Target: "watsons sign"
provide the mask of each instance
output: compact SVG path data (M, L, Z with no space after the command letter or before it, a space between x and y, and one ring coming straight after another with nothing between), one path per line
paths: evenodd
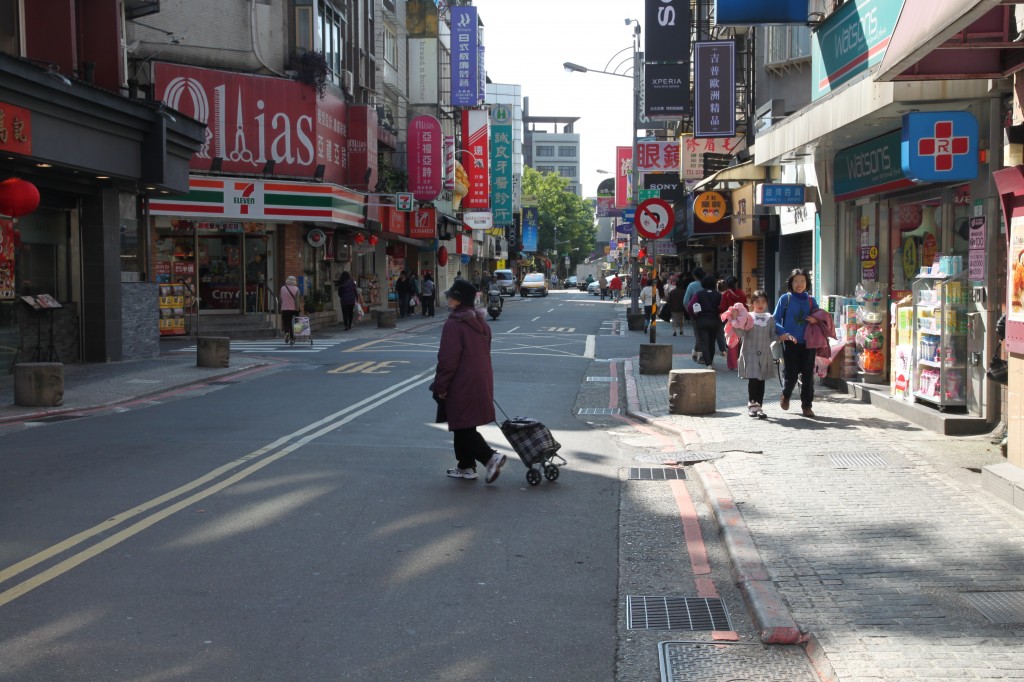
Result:
M897 190L914 185L913 181L904 176L901 165L901 131L897 130L861 144L838 152L834 162L834 192L837 201L847 201L872 194Z

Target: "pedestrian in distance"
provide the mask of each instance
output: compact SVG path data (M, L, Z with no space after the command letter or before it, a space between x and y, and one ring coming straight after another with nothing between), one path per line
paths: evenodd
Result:
M395 283L394 288L398 303L399 316L405 318L409 313L409 302L413 294L412 284L406 270L402 270L398 278Z
M704 270L698 266L692 272L692 281L688 284L684 293L684 307L689 315L690 304L696 294L701 288L701 283L705 275ZM695 340L693 349L691 355L693 361L698 363L700 350L699 345L699 336L697 330L696 321L691 314L691 320L693 327Z
M621 298L623 286L621 278L617 274L613 274L609 281L609 288L613 302L618 302Z
M436 289L432 274L428 272L424 274L421 286L421 294L422 316L427 317L435 317L435 305Z
M676 285L672 287L668 294L667 306L671 314L671 321L673 332L673 336L680 335L684 335L686 312L684 303L685 287L679 284L677 279Z
M644 327L643 331L647 332L652 319L652 313L654 298L656 290L654 285L649 281L641 290L639 297L640 303L643 308L644 318Z
M787 292L782 295L776 305L774 316L779 340L783 342L784 383L780 405L781 409L788 410L797 381L801 382L800 396L802 412L804 416L813 418L815 348L807 348L804 337L807 325L820 323L811 315L818 307L814 298L807 293L808 279L806 271L798 268L793 270L787 281Z
M713 365L714 354L716 341L723 328L719 310L722 295L716 290L716 278L712 275L705 275L701 282L701 288L692 298L689 305L689 310L695 323L695 328L698 338L698 345L702 355L701 360L705 366L709 367Z
M290 343L293 339L293 321L295 316L300 312L304 310L304 305L301 291L297 285L297 280L295 276L288 276L280 289L279 296L282 322L282 326L285 333L285 341Z
M729 275L725 280L725 289L722 293L722 300L720 312L724 313L738 302L746 306L748 305L747 297L745 292L739 288L739 280L733 275ZM738 359L740 351L740 345L728 346L727 353L727 368L735 371L738 367Z
M604 301L608 291L608 280L604 273L602 272L599 278L599 283L600 299Z
M350 330L353 324L354 318L354 309L356 304L363 306L361 295L355 282L348 271L343 271L339 277L337 282L337 286L342 312L344 330Z
M766 381L772 376L775 370L771 349L771 344L777 340L777 331L774 317L768 311L769 300L764 290L758 290L753 293L750 303L751 311L745 315L750 318L751 324L747 326L739 321L740 314L736 311L735 307L731 308L732 329L742 340L738 361L739 378L748 380L748 413L750 417L766 418L763 408Z
M437 422L447 422L449 431L453 432L456 467L447 470L447 475L452 478L474 480L478 478L476 467L478 462L486 467L486 482L491 483L497 479L507 457L490 447L476 428L495 421L493 394L493 373L491 363L491 330L485 319L484 310L475 307L474 302L478 292L472 284L462 279L456 279L445 293L449 316L443 325L434 380L429 387L438 406Z

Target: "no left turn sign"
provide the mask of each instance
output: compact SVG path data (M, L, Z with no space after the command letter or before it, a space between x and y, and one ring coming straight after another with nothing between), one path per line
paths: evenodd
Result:
M638 232L642 237L653 240L659 239L667 235L671 230L674 224L674 210L668 202L660 198L652 198L644 201L637 207L634 223Z

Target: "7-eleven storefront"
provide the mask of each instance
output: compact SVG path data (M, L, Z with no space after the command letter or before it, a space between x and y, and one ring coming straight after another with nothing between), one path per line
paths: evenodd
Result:
M153 281L181 288L184 295L181 314L173 310L161 324L163 334L184 333L184 314L194 309L193 295L199 295L198 311L203 314L258 314L278 312L277 293L287 276L297 277L309 307L320 301L331 306L332 266L337 244L348 235L365 230L365 195L333 184L192 175L189 183L190 191L185 197L149 200Z

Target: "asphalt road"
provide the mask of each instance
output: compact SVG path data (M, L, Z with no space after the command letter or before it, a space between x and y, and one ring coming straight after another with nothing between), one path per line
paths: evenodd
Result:
M609 359L635 355L639 335L619 336L614 305L579 292L558 292L546 298L506 299L505 312L492 324L496 399L508 414L539 417L552 429L568 462L557 482L527 486L524 468L495 425L481 430L511 460L495 484L447 479L443 471L454 463L450 433L432 422L434 406L429 394L442 316L377 341L347 335L319 336L310 348L236 343L231 352L264 354L277 362L261 372L152 399L142 406L5 433L0 444L0 679L31 680L610 680L615 676L621 627L618 589L620 470L652 443L609 436L616 417L578 415L579 409L610 407L621 401L616 383L587 380L617 371Z

